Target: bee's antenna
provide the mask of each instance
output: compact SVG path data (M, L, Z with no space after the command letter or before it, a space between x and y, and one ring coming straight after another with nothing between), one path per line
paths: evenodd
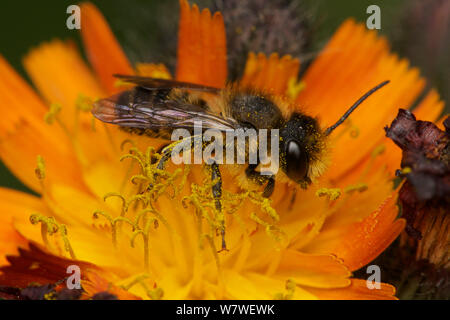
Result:
M366 99L372 94L376 91L390 82L389 80L388 80L381 83L373 88L365 94L353 104L337 122L333 125L329 127L325 130L325 135L327 136L335 129L344 122L355 109Z

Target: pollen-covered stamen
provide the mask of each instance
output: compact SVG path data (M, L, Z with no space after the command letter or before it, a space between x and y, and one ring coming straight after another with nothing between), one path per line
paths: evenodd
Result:
M343 123L343 129L340 133L336 135L334 139L338 140L340 138L346 134L349 134L351 138L356 138L358 137L360 133L360 129L355 125L354 124L351 119L347 119L346 122Z
M298 97L299 93L305 89L306 88L306 84L304 81L300 81L295 77L291 77L288 81L287 96L293 100L294 100Z
M360 193L365 191L368 189L368 185L365 183L356 183L358 184L347 186L348 187L344 188L344 192L348 194L351 194L355 192L360 192Z
M331 201L337 200L340 197L341 193L341 189L339 188L321 188L317 190L315 194L319 197L322 197L326 196Z
M179 168L173 172L169 172L164 169L157 169L157 163L161 155L155 153L154 148L149 147L144 154L134 146L124 155L120 159L131 159L139 165L140 173L130 177L129 181L136 183L137 179L146 182L138 189L138 193L128 197L116 192L109 193L104 196L104 200L115 197L121 199L121 207L120 214L116 217L101 210L94 212L94 218L104 217L109 223L111 227L111 235L114 246L118 247L118 233L121 224L125 222L132 227L132 232L123 234L129 238L131 247L135 247L135 241L137 236L142 236L143 243L144 266L146 271L151 268L149 257L150 253L149 249L150 233L152 227L156 229L160 223L166 227L170 234L175 235L177 234L161 213L154 207L160 196L165 195L174 198L182 189L187 179L190 169L187 165L184 169ZM169 195L168 188L170 187L174 189L173 195ZM159 295L158 290L151 293L155 297ZM134 143L131 141L126 141L122 144L122 148L127 143Z
M248 198L254 203L260 206L261 210L267 214L273 221L278 222L280 218L278 214L274 208L272 208L271 204L272 200L263 196L264 195L260 192L259 192L252 191L248 192Z
M274 299L277 300L291 300L294 296L295 290L297 285L292 279L288 279L286 282L285 286L286 292L284 293L279 293L275 294Z
M206 239L206 240L208 244L211 249L216 265L217 269L219 270L221 269L220 265L220 261L217 248L216 247L214 243L213 237L207 234L204 234L200 239L202 243L202 239Z
M156 220L160 221L168 230L169 232L174 233L174 231L171 227L167 221L162 215L161 213L152 207L151 208L147 208L142 210L138 213L136 215L134 223L137 226L139 226L142 219L144 225L147 218L148 220L147 216L149 213L154 215Z
M149 289L148 282L145 281L152 277L147 273L143 273L134 277L134 278L131 282L126 285L120 285L123 289L128 291L129 290L136 285L139 285L145 290L148 297L153 300L159 300L163 297L164 293L164 292L161 288L157 287L157 284L153 282L153 289Z
M114 247L117 248L117 224L120 222L125 222L132 226L133 230L137 229L136 228L135 224L129 219L125 217L121 216L114 218L113 218L108 214L105 212L101 211L97 211L93 213L93 218L95 219L99 219L100 215L107 219L110 224L111 228L111 232L112 240Z
M126 200L121 194L113 192L111 192L104 195L103 200L105 203L106 201L106 200L110 198L115 197L121 200L122 204L121 208L121 212L120 216L124 217L128 209L128 205Z
M384 153L386 149L386 145L385 144L381 144L377 146L376 146L371 153L371 154L369 162L364 169L359 179L360 181L364 180L369 173L370 172L371 172L376 159L376 158Z
M57 223L54 217L49 217L39 214L32 214L30 217L30 222L34 225L41 223L41 236L45 245L51 250L51 246L49 241L47 235L53 235L59 232L60 235L63 242L65 251L69 252L71 258L74 259L76 258L73 250L71 246L68 238L68 234L66 225Z
M38 214L32 214L29 219L30 219L31 224L35 225L39 223L41 223L41 236L45 245L51 249L51 245L48 240L47 235L51 235L56 233L58 231L58 227L53 217L48 217Z
M37 166L35 170L36 177L40 180L44 180L45 178L45 163L43 157L40 155L38 155L37 158Z
M215 203L215 199L212 193L212 186L218 181L214 180L206 179L201 186L194 184L191 185L191 194L183 198L182 203L185 208L189 202L194 206L198 220L199 239L201 239L206 235L213 237L215 233L222 233L222 228L225 228L225 215L237 212L244 204L247 200L259 206L261 212L267 215L273 222L278 222L280 218L276 211L271 206L271 200L263 196L261 192L251 191L248 190L241 193L233 193L223 190L222 201L222 211L217 211ZM281 235L285 234L273 224L265 221L259 217L253 212L250 218L264 227L268 235L277 240L281 240ZM208 232L203 234L201 220L203 217L210 227Z
M92 99L82 94L80 94L77 98L75 105L76 109L81 111L84 112L89 112L92 110L94 101L98 99Z
M135 246L135 240L138 235L141 235L143 239L144 247L144 267L147 272L149 269L149 238L150 228L153 227L154 229L158 228L159 224L158 219L154 218L146 218L145 224L143 229L138 228L138 229L134 231L131 237L130 242L132 248L136 247Z
M256 213L252 212L249 217L259 225L263 226L267 234L273 239L277 242L281 242L282 238L286 236L283 231L274 225L265 221L256 215Z
M76 258L73 250L67 236L68 234L67 228L66 225L60 223L59 228L61 236L61 237L64 243L64 247L67 252L69 252L70 255L72 259L74 259Z
M61 104L57 103L52 103L49 110L44 116L44 120L47 124L51 125L56 122L61 128L68 138L72 145L79 160L82 164L87 165L87 159L81 147L77 138L77 134L79 126L78 115L78 110L81 109L76 108L77 112L74 121L75 121L73 130L71 131L66 125L59 117L62 108Z
M57 103L54 103L50 105L50 109L49 110L44 116L44 121L48 124L50 125L54 123L57 119L58 114L61 112L62 107L61 105Z
M190 170L190 166L185 166L184 170L178 167L173 173L158 167L159 161L162 156L155 152L154 148L150 147L147 150L145 154L135 147L129 149L129 153L122 156L119 160L130 159L135 160L139 165L141 170L140 174L133 175L131 178L131 182L135 184L139 181L146 184L146 189L145 194L148 195L151 200L156 201L161 196L167 193L168 188L171 187L174 191L171 197L174 198L183 188ZM176 180L181 177L182 177L181 183L176 184Z

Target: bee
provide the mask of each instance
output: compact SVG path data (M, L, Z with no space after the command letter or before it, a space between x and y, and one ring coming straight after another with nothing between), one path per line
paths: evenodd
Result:
M92 112L95 117L104 122L117 125L131 133L170 140L173 129L185 129L193 132L196 123L201 122L203 130L212 129L224 132L240 129L279 129L279 157L280 173L263 175L258 170L259 163L247 164L244 178L258 185L264 185L263 196L270 197L274 190L276 178L281 178L306 188L323 172L328 136L348 118L351 113L367 98L390 81L385 81L379 84L360 97L343 115L336 123L325 129L320 128L318 120L297 110L286 112L286 108L281 108L281 102L268 93L235 87L231 85L222 89L189 83L170 80L135 76L116 75L120 80L135 85L132 89L98 101L94 105ZM215 161L209 164L212 181L218 181L211 187L217 211L221 211L222 181L219 166ZM161 158L156 166L161 170L170 158L172 149L170 145L161 151ZM225 229L223 225L222 232L222 249L226 250L225 239Z

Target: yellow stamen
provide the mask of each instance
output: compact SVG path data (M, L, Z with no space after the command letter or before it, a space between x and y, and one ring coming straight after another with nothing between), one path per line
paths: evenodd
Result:
M117 248L117 224L120 222L126 222L130 225L132 226L133 230L137 228L136 227L134 223L129 219L125 217L120 216L115 218L113 218L108 214L102 211L97 211L93 213L93 219L97 219L101 216L102 216L107 219L110 224L111 228L112 241L115 248Z
M363 192L367 190L368 189L368 185L365 183L357 183L359 184L351 185L349 186L344 189L344 192L350 194L354 192Z
M316 191L316 196L321 197L327 196L331 201L336 200L340 197L341 193L341 189L339 188L320 188L320 189Z
M265 221L258 217L255 213L250 213L250 218L258 224L264 227L267 234L272 237L275 241L280 242L281 240L281 236L284 235L283 231L278 228L272 224L269 223Z
M45 122L50 125L54 123L56 119L62 108L62 107L60 104L56 103L52 103L48 112L45 114L44 119Z
M301 91L305 89L306 87L306 83L303 81L298 81L296 77L291 77L288 81L287 96L293 100L295 100Z
M125 290L129 291L132 287L136 285L140 285L146 292L146 293L150 299L155 300L159 300L163 298L164 292L161 288L157 287L153 289L149 289L148 285L146 281L148 279L152 277L149 274L145 273L135 276L134 278L129 284L125 285L121 285L121 287Z
M45 163L43 157L40 155L38 155L37 158L37 168L35 169L35 173L38 179L41 180L45 179Z
M157 219L155 218L150 218L149 220L148 218L143 229L141 229L137 226L138 230L134 231L130 239L131 247L134 248L135 244L134 245L135 240L138 235L142 235L144 246L144 267L147 272L149 269L149 236L150 228L152 225L155 229L157 228L159 224Z
M293 280L289 279L286 282L285 289L286 287L286 293L276 293L274 299L277 300L291 300L294 296L295 291L296 287L296 283Z
M55 234L59 231L60 236L63 241L65 250L69 253L71 258L74 259L76 258L73 250L68 239L67 234L68 234L66 225L57 223L54 217L47 217L43 215L39 214L32 214L30 217L30 222L34 225L41 223L41 236L44 242L47 247L52 248L48 240L47 235L51 235Z

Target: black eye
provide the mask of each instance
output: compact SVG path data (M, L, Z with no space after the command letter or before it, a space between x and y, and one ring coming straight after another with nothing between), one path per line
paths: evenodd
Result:
M297 182L305 178L308 168L308 162L306 154L302 149L299 144L295 141L292 140L288 142L286 149L286 172L289 178Z

